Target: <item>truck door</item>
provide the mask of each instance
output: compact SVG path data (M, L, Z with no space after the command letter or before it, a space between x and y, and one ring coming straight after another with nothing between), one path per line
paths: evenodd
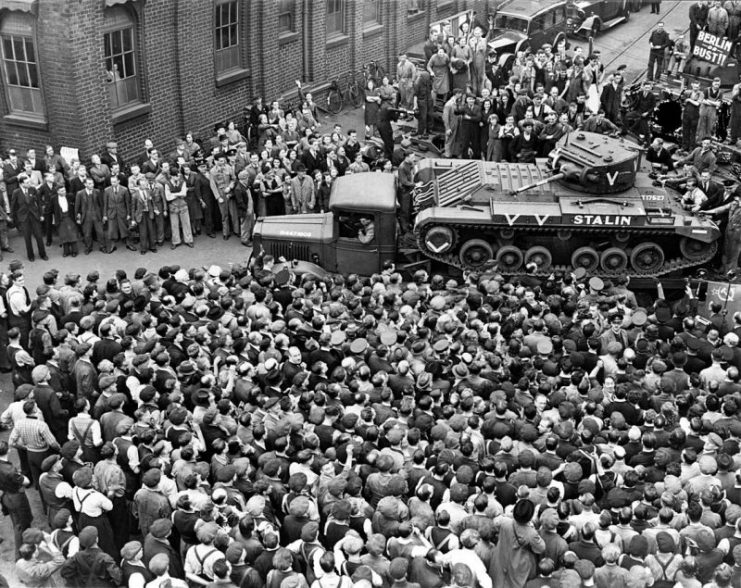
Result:
M344 275L352 273L368 276L380 271L382 267L381 255L379 246L380 230L378 215L371 213L360 213L335 210L334 214L337 225L335 234L337 235L336 249L337 271ZM372 237L369 236L372 230Z

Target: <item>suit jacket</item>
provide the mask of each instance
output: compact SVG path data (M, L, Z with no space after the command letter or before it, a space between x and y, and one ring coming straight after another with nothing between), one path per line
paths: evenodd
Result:
M91 197L89 197L86 190L81 190L77 192L75 200L75 216L80 218L82 223L89 221L102 221L102 216L101 195L99 190L93 188Z
M316 169L321 170L322 172L326 171L326 160L318 150L315 156L309 149L303 156L302 160L307 169L307 174L311 176Z
M141 190L137 190L132 194L131 201L131 217L137 224L141 223L144 216L144 214L148 215L150 219L154 219L154 206L151 200L151 195L148 190L146 194L150 199L149 201L145 201L145 194ZM145 209L147 210L146 214Z
M52 213L52 203L56 196L57 185L53 183L51 187L45 182L36 190L45 215Z
M3 165L3 178L6 184L7 192L11 195L19 186L17 176L24 169L19 158L14 167L9 161Z
M27 196L21 188L17 188L12 194L11 207L11 214L17 225L29 222L40 222L43 212L43 207L35 189L29 187Z
M235 185L233 197L236 202L238 213L241 216L254 214L254 209L251 191L239 181Z
M154 210L161 214L167 210L167 204L165 196L165 189L163 185L159 182L155 182L153 187L150 191L152 199L154 206Z
M103 192L103 208L102 215L110 220L121 218L125 219L131 215L131 198L128 189L122 186L118 186L115 194L113 186L106 188Z

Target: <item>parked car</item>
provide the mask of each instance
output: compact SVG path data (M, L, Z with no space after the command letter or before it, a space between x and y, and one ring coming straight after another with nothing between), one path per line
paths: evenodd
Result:
M511 0L504 3L496 12L489 48L497 53L500 65L507 71L517 53L527 49L536 50L548 43L555 47L561 39L565 39L568 1L564 0Z
M628 0L617 1L613 0L577 0L568 4L567 11L567 32L572 36L594 37L600 32L628 20L630 13L630 8Z

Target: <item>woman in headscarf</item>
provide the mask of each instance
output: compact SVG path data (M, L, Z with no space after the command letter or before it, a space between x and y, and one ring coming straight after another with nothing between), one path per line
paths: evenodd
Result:
M515 505L513 511L513 518L500 517L494 521L495 526L499 531L498 543L489 569L489 573L493 580L493 584L499 588L522 588L531 579L535 576L537 568L536 557L545 551L545 542L536 530L532 521L535 510L535 504L528 499L521 499Z

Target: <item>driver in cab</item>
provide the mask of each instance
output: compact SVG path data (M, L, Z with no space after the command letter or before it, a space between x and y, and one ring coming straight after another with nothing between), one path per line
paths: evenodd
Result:
M374 224L371 218L363 216L364 217L360 217L360 226L358 229L357 237L361 244L368 244L372 242L374 238Z

